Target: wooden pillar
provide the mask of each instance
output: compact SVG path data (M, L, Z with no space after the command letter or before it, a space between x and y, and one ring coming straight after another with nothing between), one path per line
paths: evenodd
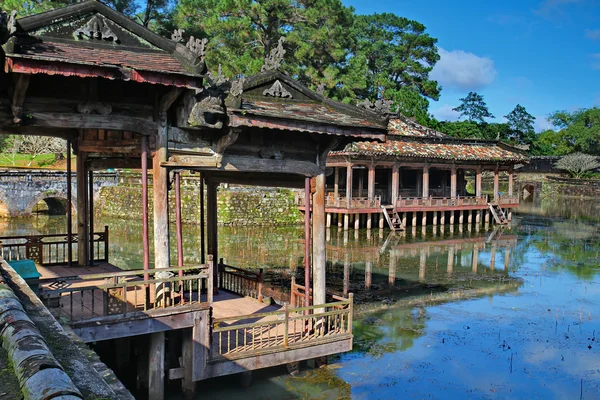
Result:
M337 220L338 228L341 228L343 225L343 216L340 212L337 217Z
M352 193L352 189L353 173L352 166L350 163L348 166L347 164L346 185L346 191L347 209L351 208Z
M159 332L150 334L150 348L148 353L149 361L149 400L164 400L164 371L165 349L165 332Z
M356 213L355 215L354 224L354 229L357 230L360 228L360 214Z
M207 251L208 255L212 255L213 285L213 291L217 292L219 287L218 284L219 275L218 266L218 239L217 216L217 191L218 183L211 180L209 180L206 185L207 191Z
M451 198L455 198L457 195L457 167L453 165L451 168Z
M497 167L494 172L494 201L496 201L496 203L499 199L499 171Z
M427 224L427 211L423 211L422 214L422 225L424 228Z
M370 213L368 213L366 219L366 227L368 230L372 229L372 214Z
M477 245L475 244L473 249L472 256L472 271L475 273L477 273L478 267L478 259L479 249Z
M154 239L154 266L156 269L169 267L170 261L168 201L168 170L160 165L162 162L166 162L168 154L167 147L167 134L166 129L161 129L156 138L156 150L153 156L153 217L154 229L153 233Z
M362 169L358 169L357 171L358 175L358 197L363 197L363 186L364 174Z
M465 211L461 210L459 212L459 223L461 226L464 222L464 212Z
M338 200L339 198L339 167L334 167L334 197L335 205L338 206L339 204Z
M468 210L467 213L468 214L467 219L468 224L471 225L473 221L473 212L475 211L471 210Z
M369 200L373 200L375 195L375 165L371 162L368 167L368 198Z
M345 214L344 215L344 230L348 230L349 228L349 214L347 213Z
M385 222L383 213L379 213L379 229L383 229L385 226Z
M485 224L489 224L490 220L490 214L489 210L485 210L485 217L484 215Z
M325 228L325 174L321 173L315 177L315 191L312 204L313 212L312 224L313 240L313 304L326 304L326 251Z
M407 217L407 213L405 212L403 212L401 217L402 219L402 224L406 229Z
M508 196L513 196L514 186L514 172L512 167L511 167L508 172Z
M437 211L433 211L433 215L432 222L434 226L437 226L438 222L438 213Z
M490 269L493 270L495 269L496 248L498 246L494 243L493 242L491 246L490 263Z
M423 188L422 197L424 198L428 198L429 196L429 166L424 166L423 169Z
M441 211L440 214L440 225L443 226L445 225L445 216L446 212L445 211Z
M148 157L147 136L142 135L141 140L141 152L142 186L142 234L143 256L143 269L147 271L149 268L150 261L149 232L148 198ZM144 280L149 280L149 275L144 273Z
M452 210L450 212L450 222L449 220L450 225L454 225L455 221L455 212L456 211Z
M73 207L72 198L72 173L71 140L67 140L66 162L67 178L67 189L66 193L67 197L67 227L68 255L67 253L68 266L71 267L72 266L73 254L72 246L73 242L72 231L72 211Z
M181 204L181 191L180 184L181 186L180 176L180 172L175 172L175 185L176 219L176 224L177 258L177 263L178 267L183 267L184 263L183 254L183 246L182 227ZM179 276L183 276L183 269L177 272Z
M507 219L508 221L512 221L512 208L508 208L510 209L507 209Z
M350 256L349 252L345 252L344 255L344 267L343 288L343 296L346 297L349 291L350 279Z
M309 177L305 177L305 205L304 228L305 232L304 261L304 276L305 296L304 303L307 308L310 304L310 279L311 259L310 261L311 253L311 220L310 216L311 204L311 180Z
M481 215L482 211L481 210L477 210L475 211L476 213L476 217L475 222L476 224L480 224L481 222Z
M412 227L416 227L417 223L417 212L413 211L412 214L412 221L411 225Z
M506 271L508 271L510 259L510 248L507 247L505 251L504 263L504 267Z
M88 257L89 257L88 265L93 266L94 264L94 189L93 185L94 185L93 171L89 169L88 174L88 197L89 229L88 233L89 235L87 243L89 247Z
M331 227L331 213L327 213L326 216L326 227L329 228Z
M476 172L476 184L475 191L476 191L475 195L478 197L482 196L482 171L481 167L477 167Z
M87 154L79 151L76 160L76 169L77 183L76 187L77 191L77 220L78 264L82 266L87 265L89 247L87 246L88 234L88 223L87 218L88 214L87 205L87 175L86 166Z
M399 168L397 164L394 164L392 168L391 198L393 207L396 207L396 202L398 197L399 185Z

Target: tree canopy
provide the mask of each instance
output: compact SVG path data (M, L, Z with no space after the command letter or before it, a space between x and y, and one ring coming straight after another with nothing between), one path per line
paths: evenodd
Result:
M509 129L507 139L515 144L528 145L532 143L534 139L534 125L535 117L528 113L523 105L517 104L516 106L509 114L505 115Z
M487 105L482 96L475 92L469 92L467 96L459 99L462 103L457 107L453 108L453 111L460 112L460 118L466 117L467 120L480 123L486 123L485 118L495 118L495 116L489 112Z

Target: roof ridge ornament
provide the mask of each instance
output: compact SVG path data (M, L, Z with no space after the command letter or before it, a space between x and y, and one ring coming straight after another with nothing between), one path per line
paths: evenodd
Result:
M171 40L175 42L181 42L183 37L183 33L185 33L185 30L181 29L176 29L172 32L171 36Z
M79 28L74 32L77 37L81 39L83 36L87 36L90 39L94 39L110 41L117 43L119 40L116 34L110 29L106 23L104 18L96 14L84 25Z
M186 45L188 49L202 60L204 60L206 53L206 47L209 40L205 38L201 39L195 39L194 36L190 36ZM183 30L178 30L182 32L183 34ZM174 34L175 36L175 31L172 37L172 39Z
M283 86L279 80L276 80L270 88L263 91L263 95L268 96L283 98L293 98L292 93L286 90Z
M316 92L318 94L324 97L325 95L325 90L326 88L324 83L322 82L321 82L317 85Z
M264 59L264 64L261 69L261 72L278 69L280 67L285 55L286 51L283 47L283 44L286 40L284 36L281 36L278 41L277 47L271 50L269 55Z
M390 100L379 99L372 103L368 98L358 103L357 102L357 106L364 109L380 114L387 116L394 114L391 110L392 101Z
M10 14L4 11L0 7L0 44L4 44L16 30L16 19L17 11L15 10L11 11Z

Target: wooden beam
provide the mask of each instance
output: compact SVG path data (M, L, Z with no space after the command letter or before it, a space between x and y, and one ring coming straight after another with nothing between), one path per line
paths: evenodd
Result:
M216 171L214 172L205 172L206 176L209 176L213 182L245 185L254 186L276 187L297 188L303 188L303 177L298 175L266 173L234 172L224 172Z

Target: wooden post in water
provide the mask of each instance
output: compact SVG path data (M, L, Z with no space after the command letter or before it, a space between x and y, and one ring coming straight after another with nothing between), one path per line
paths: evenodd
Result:
M496 250L497 246L496 243L492 243L491 247L490 262L490 268L492 271L495 270L495 266Z
M72 201L72 174L71 141L70 138L67 142L66 160L67 180L67 188L66 192L67 198L67 229L68 255L67 253L68 266L71 267L72 265L72 258L73 254L72 249L73 240L72 235L72 210L73 206Z
M148 203L148 155L147 136L142 135L141 140L141 159L142 181L142 231L143 253L143 269L147 272L149 269L149 262L150 257L149 252L149 226ZM144 276L144 280L149 280L149 274L145 273Z
M310 274L311 264L310 260L311 256L311 220L310 216L311 204L311 192L310 177L305 177L305 204L304 227L305 233L304 272L304 276L305 296L304 303L307 308L310 304Z
M448 248L447 270L448 277L449 276L451 276L453 272L454 263L455 251L454 245L450 245Z
M164 400L164 371L165 349L165 332L159 332L150 334L150 348L148 353L149 361L149 397L148 395L149 400Z
M479 249L476 243L473 247L472 258L472 272L477 273L478 267L478 261Z
M389 265L388 282L389 286L393 287L395 285L396 275L396 258L395 254L391 251L390 250L389 257Z
M348 292L349 292L350 278L350 256L349 252L345 252L344 257L344 265L343 286L343 296L347 296Z
M87 265L89 247L87 245L88 241L87 200L87 179L86 164L87 154L83 152L79 151L76 158L77 188L77 221L78 263L81 267Z
M315 191L312 204L313 214L312 222L313 256L313 304L326 304L326 251L325 228L325 175L322 171L315 179Z
M425 281L426 271L427 254L425 248L423 247L421 248L420 249L420 254L419 275L419 281L421 282Z

